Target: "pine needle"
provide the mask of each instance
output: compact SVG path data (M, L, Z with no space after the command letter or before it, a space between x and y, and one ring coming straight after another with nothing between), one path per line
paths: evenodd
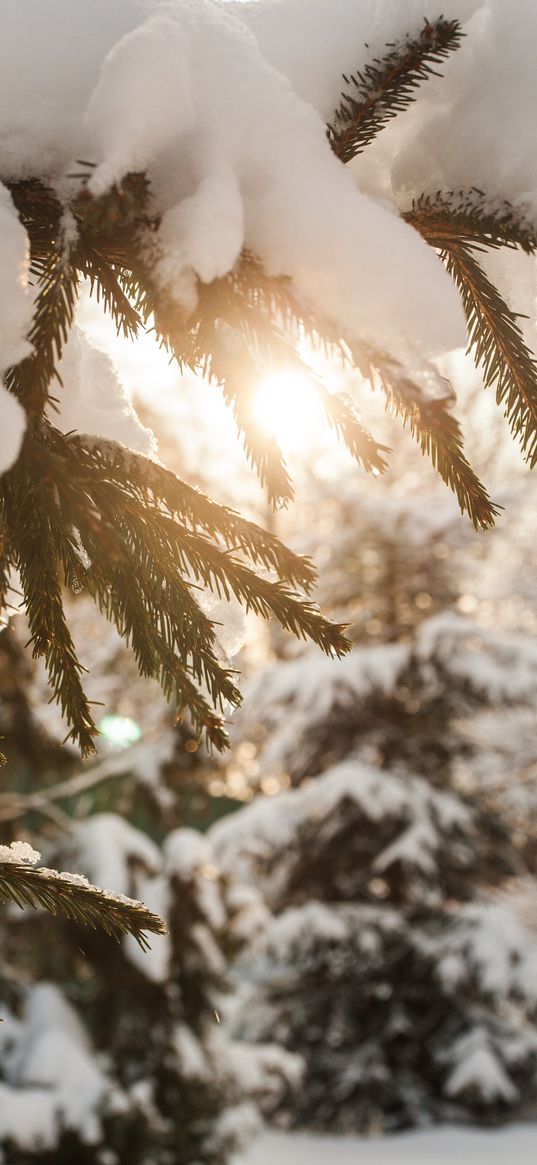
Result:
M426 20L420 33L414 37L409 36L399 44L389 45L385 54L369 63L359 72L343 79L353 88L342 93L340 103L328 128L328 137L333 150L339 159L346 163L364 150L391 119L409 106L415 98L417 88L431 77L439 75L433 66L440 63L459 47L463 35L459 21L440 18L431 22Z
M163 921L140 902L102 890L81 878L42 867L38 868L21 863L0 861L0 902L13 902L22 909L29 906L35 909L43 908L55 915L62 915L79 924L103 931L118 941L126 934L131 934L144 951L149 947L145 931L164 935L166 931Z
M373 383L378 382L386 395L387 405L395 415L400 416L421 448L422 453L427 455L445 482L455 493L462 512L468 514L476 529L486 530L492 527L499 511L492 503L486 490L472 469L464 454L461 430L456 420L450 413L444 400L426 400L418 386L412 382L405 370L393 361L376 359L372 366Z
M524 453L532 468L537 463L537 360L526 344L516 314L508 305L474 256L474 252L503 247L522 249L526 254L534 254L537 244L536 233L509 204L489 207L480 192L471 192L467 195L439 192L433 197L423 197L415 201L406 218L440 254L460 291L469 327L469 348L473 353L476 365L483 373L485 387L495 387L497 403L503 405L513 433L520 441Z

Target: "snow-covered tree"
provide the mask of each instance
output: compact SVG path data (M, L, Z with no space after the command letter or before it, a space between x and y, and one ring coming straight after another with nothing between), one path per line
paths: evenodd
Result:
M0 667L0 713L6 734L7 772L12 794L0 796L2 830L30 830L50 862L69 865L75 882L87 876L111 887L118 896L139 896L166 926L167 933L151 937L151 948L143 950L130 938L121 943L58 921L53 943L48 940L48 922L44 913L9 913L0 925L2 947L8 955L1 987L4 1042L0 1050L0 1141L6 1161L138 1163L158 1160L171 1165L220 1165L258 1127L258 1100L286 1092L298 1065L270 1045L254 1053L231 1042L221 1021L230 987L228 964L254 938L267 916L259 896L220 874L207 840L193 829L175 827L189 804L184 788L204 799L202 775L209 762L189 723L171 728L169 708L157 684L140 678L124 642L82 595L68 601L76 642L84 642L92 663L91 683L102 697L100 754L95 763L82 765L72 743L62 744L65 729L57 708L49 703L45 670L22 649L28 634L21 615L12 620L4 647L10 669ZM10 716L9 696L16 688L18 716ZM232 621L227 628L228 644L238 629ZM28 764L32 765L32 781L27 790Z
M10 963L4 970L0 1102L0 1139L5 1162L115 1162L119 1165L145 1165L157 1159L165 1165L219 1165L253 1133L259 1124L257 1101L286 1092L296 1064L271 1045L252 1053L231 1043L220 1020L229 986L227 966L265 919L257 896L220 875L209 846L198 832L181 828L168 834L162 847L116 814L96 814L74 828L62 847L70 867L144 899L167 921L168 934L154 937L149 952L127 939L121 946L63 925L51 944L44 915L14 917L2 928L3 942L10 947ZM39 978L35 981L36 950L39 958Z
M332 486L332 500L312 487L310 500L329 578L341 581L332 591L338 618L351 617L350 634L357 644L343 661L316 661L310 653L266 667L252 682L237 724L238 750L256 749L250 784L278 795L256 797L253 803L214 827L213 838L219 861L250 885L257 884L274 917L266 933L266 948L248 977L254 981L237 1018L238 1031L249 1041L272 1037L305 1060L305 1074L298 1092L275 1105L274 1119L294 1126L337 1131L388 1129L450 1119L497 1120L537 1088L536 942L502 888L524 870L525 836L516 810L517 766L525 767L515 732L525 714L533 722L536 700L537 638L469 620L458 607L458 583L470 567L456 515L431 492L427 508L420 494L383 489L372 503L342 482ZM348 522L340 527L339 494ZM329 534L325 517L337 515Z
M317 372L313 348L320 347L355 375L357 399L365 378L379 390L434 464L478 529L489 529L498 511L463 453L461 432L439 357L468 340L487 387L492 387L531 466L536 461L537 379L531 332L519 319L531 295L535 245L535 165L527 119L519 115L535 98L535 74L524 20L507 21L500 0L460 0L445 20L430 0L378 4L378 0L281 0L239 4L225 0L48 0L3 0L0 142L1 428L1 606L21 592L34 658L42 659L72 740L89 755L98 729L88 691L81 681L85 653L75 645L66 592L84 592L130 647L141 676L159 681L167 698L217 749L226 745L224 714L241 699L219 630L222 608L231 599L340 657L349 647L340 624L330 624L308 597L316 576L310 561L290 551L271 533L201 493L158 462L152 437L128 404L109 362L79 328L78 301L86 287L130 341L150 327L179 368L202 374L221 390L272 506L285 505L293 492L282 453L254 419L251 392L265 371L293 370L314 380L329 423L364 470L382 473L387 450L363 423L355 402L333 392ZM34 868L24 844L0 854L2 896L76 915L115 932L160 928L159 920L138 903L103 895L80 878ZM436 743L440 737L435 705L428 730ZM409 664L413 683L420 666L419 654ZM339 749L357 748L353 734Z

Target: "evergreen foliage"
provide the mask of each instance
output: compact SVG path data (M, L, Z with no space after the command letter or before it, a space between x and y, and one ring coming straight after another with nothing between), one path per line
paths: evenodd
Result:
M423 196L413 204L407 218L431 245L437 247L450 273L460 289L469 327L469 346L473 351L477 367L482 369L485 387L495 387L497 403L503 405L514 434L519 437L525 456L533 468L537 457L537 362L525 343L516 312L508 306L475 257L475 253L505 247L512 249L520 248L525 254L534 255L537 243L534 229L506 203L497 207L490 205L480 190L439 193L433 196Z
M105 932L112 927L103 902L104 933L72 924L80 920L70 912L58 917L50 943L50 923L43 911L1 911L0 938L6 957L0 982L2 1033L0 1044L0 1142L6 1164L101 1165L103 1155L115 1153L117 1165L193 1165L225 1165L259 1127L258 1101L285 1094L298 1066L275 1046L251 1050L232 1041L224 1024L226 1001L233 986L228 965L255 939L267 916L258 895L218 869L210 845L200 833L177 825L204 819L204 774L214 771L214 762L186 721L170 729L165 702L156 684L140 677L127 647L106 620L93 611L90 597L82 594L68 599L67 612L77 640L92 642L95 683L107 697L106 711L112 716L119 698L146 712L140 743L123 750L103 747L98 762L81 767L75 746L61 743L61 723L55 709L48 708L44 668L21 649L27 635L20 616L14 619L0 643L0 727L5 737L10 794L0 794L0 827L6 837L19 822L35 836L49 863L77 871L64 883L67 892L87 877L147 903L161 920L147 951L122 932L112 943Z
M0 480L1 524L0 589L4 608L13 570L18 571L35 655L45 658L53 695L60 704L72 739L87 756L98 728L81 679L83 671L65 614L64 588L86 591L131 646L142 675L157 679L179 714L188 709L195 730L219 750L226 745L223 711L240 700L232 671L218 658L215 629L196 599L197 586L235 597L245 606L339 657L349 648L341 625L331 625L306 597L316 579L311 564L292 554L272 535L193 490L164 469L109 442L60 431L53 423L55 382L84 279L115 322L118 333L133 340L149 325L179 366L201 372L222 389L249 458L275 507L287 504L293 491L281 450L260 429L252 413L252 392L262 368L310 370L295 347L302 336L370 376L385 392L388 407L402 418L478 528L489 528L498 512L463 453L460 426L451 411L451 392L424 390L421 378L381 352L361 352L333 321L313 315L298 299L288 279L268 276L254 255L244 251L231 275L198 285L197 305L189 315L161 289L152 266L152 246L159 223L147 174L131 173L105 194L93 197L88 186L94 162L84 160L60 191L39 175L5 182L29 239L36 308L28 336L33 352L6 373L5 384L26 410L27 426L21 457ZM440 254L462 294L476 361L505 411L532 467L537 459L537 367L515 315L475 257L475 252L506 246L534 254L534 232L511 205L494 206L481 191L423 193L403 215ZM416 95L418 88L461 43L460 23L439 17L346 80L348 88L327 132L331 147L343 163L352 160ZM364 428L353 403L318 386L327 418L357 461L368 471L383 472L387 450ZM23 892L30 898L44 878L35 871ZM47 903L60 907L57 882L47 887Z
M2 936L10 943L13 965L31 972L34 948L40 949L40 982L4 985L4 1018L16 1050L12 1061L0 1053L0 1069L14 1109L26 1100L24 1083L27 1063L39 1064L41 1044L49 1038L48 1022L42 1015L44 1000L50 1015L50 1039L70 1039L66 1052L88 1075L77 1106L68 1090L70 1063L53 1061L50 1077L45 1069L32 1069L33 1094L26 1103L48 1105L55 1114L53 1123L43 1123L35 1139L2 1120L2 1148L6 1162L69 1163L75 1160L97 1165L105 1152L114 1153L118 1165L147 1165L156 1159L164 1165L223 1165L258 1127L257 1100L286 1092L293 1061L270 1047L248 1056L248 1049L237 1049L220 1023L230 985L227 966L257 930L264 917L254 892L247 893L217 871L207 841L190 829L169 831L161 849L145 834L114 814L96 814L62 843L63 858L73 867L89 870L99 851L112 849L132 892L157 901L166 918L169 933L155 938L152 951L141 955L128 941L111 947L90 930L83 939L68 922L58 926L54 944L47 944L43 920L39 915L5 920Z
M534 1095L537 1064L537 1029L533 986L537 953L535 939L517 921L499 890L525 868L520 816L488 791L484 765L512 780L513 757L503 757L501 740L509 737L509 709L535 708L536 640L477 627L452 609L457 599L457 528L448 514L423 515L421 499L406 503L383 492L383 506L346 507L347 525L333 528L330 566L335 575L345 565L344 580L332 597L339 616L355 616L351 636L360 643L344 661L314 665L311 657L272 664L253 684L241 714L241 738L255 747L255 772L262 789L279 780L284 790L277 797L260 797L212 830L219 862L259 888L274 917L266 932L266 947L247 978L251 985L237 1020L237 1031L250 1042L271 1037L305 1060L301 1088L266 1109L277 1124L326 1132L376 1132L445 1121L495 1122L506 1118L511 1108ZM484 713L496 718L501 706L504 725L483 759L478 723ZM363 645L370 621L374 645ZM321 527L322 508L311 499Z
M149 945L144 931L160 934L166 933L162 920L140 902L102 891L85 880L45 868L33 868L22 862L0 860L0 902L13 902L21 908L30 906L36 909L43 908L56 915L63 915L86 926L102 930L118 940L127 933L133 936L142 949L148 949Z
M310 603L291 591L290 585L309 590L315 577L310 563L301 563L270 535L202 496L159 467L107 443L62 434L42 415L53 391L53 377L72 323L82 277L88 278L123 333L132 337L152 311L159 315L137 254L138 231L150 225L144 209L149 191L141 175L131 175L120 189L97 201L78 192L67 211L79 228L75 244L66 242L63 224L67 213L51 190L35 180L13 184L10 189L31 241L33 271L39 286L31 339L35 352L9 373L6 382L28 410L29 424L22 458L2 480L4 519L4 575L7 581L11 565L18 569L26 602L35 655L44 654L54 691L82 753L91 753L96 727L80 681L81 670L64 616L61 594L61 580L75 590L86 589L131 644L143 674L156 677L179 711L188 707L195 725L219 749L226 740L222 719L214 709L240 699L230 674L214 656L215 632L194 598L193 587L202 583L225 595L234 593L248 606L266 616L273 613L284 626L303 636L313 636L326 651L346 650L341 628L331 628ZM276 582L264 580L230 553L238 546L246 557L277 572ZM185 344L167 330L160 334L183 364L195 360ZM198 688L203 680L209 699Z
M336 155L346 164L367 147L390 120L406 109L415 98L415 90L431 76L439 75L432 66L439 64L458 48L463 34L459 22L440 17L432 22L426 20L420 33L414 37L409 36L400 43L389 44L384 55L367 64L363 71L349 77L343 76L345 83L353 87L341 95L341 103L334 115L333 122L328 131L329 140Z
M341 627L331 628L301 594L313 580L311 565L299 563L269 536L224 512L159 469L81 435L60 433L52 422L55 375L75 314L81 283L84 278L113 319L120 334L133 339L147 325L181 366L203 373L223 390L248 455L274 506L285 505L293 494L289 475L277 443L262 432L251 411L252 392L261 368L308 368L296 351L296 336L305 336L363 369L364 357L332 321L316 317L298 300L287 279L267 276L254 255L244 251L231 275L198 285L198 303L189 315L159 287L152 271L152 241L159 224L146 174L132 173L102 196L92 197L88 183L94 163L84 160L61 196L39 176L5 182L29 236L37 302L29 337L34 351L6 374L6 385L24 406L29 420L22 456L1 482L3 532L1 573L4 598L13 566L18 570L29 615L34 652L45 656L54 695L83 754L91 753L96 727L81 681L82 671L63 612L62 585L86 589L130 642L143 674L157 677L180 713L187 707L195 725L219 749L225 745L222 708L240 699L232 676L216 657L213 630L196 603L195 586L201 584L239 595L240 601L337 655L347 649ZM475 249L514 245L533 252L533 235L510 205L491 210L484 197L423 194L405 216L442 255L462 294L476 357L533 465L535 459L537 404L535 361L524 342L515 316L475 260ZM415 98L419 86L461 42L460 23L440 17L388 49L352 78L328 134L334 152L345 163L367 145L389 121ZM385 390L388 404L408 425L477 527L490 527L497 511L463 454L460 427L451 413L451 398L437 391L431 401L411 373L379 353L364 353L372 377ZM383 471L385 449L364 429L352 402L319 388L328 421L366 470ZM267 584L247 562L273 568L277 581ZM243 558L235 559L236 536Z

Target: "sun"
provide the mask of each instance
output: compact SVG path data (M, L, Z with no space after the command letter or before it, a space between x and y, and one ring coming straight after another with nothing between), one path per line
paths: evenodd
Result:
M313 384L305 377L293 372L280 372L267 377L260 382L255 391L253 410L256 421L269 433L274 437L285 453L305 450L315 444L322 431L320 402Z

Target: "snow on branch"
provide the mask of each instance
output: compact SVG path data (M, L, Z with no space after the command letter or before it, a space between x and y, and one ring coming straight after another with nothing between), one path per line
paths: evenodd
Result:
M141 672L158 680L180 715L188 708L197 731L219 749L227 743L223 717L241 699L232 674L215 655L215 628L192 592L197 582L237 601L339 656L348 647L341 626L331 626L303 595L314 574L281 546L135 457L104 453L91 439L118 441L145 454L151 441L107 369L96 366L75 331L81 283L87 279L121 334L133 340L150 323L177 365L205 375L219 388L234 415L241 441L274 506L285 505L294 491L278 442L263 435L252 408L252 392L266 370L313 369L298 347L301 337L312 338L379 386L478 528L490 528L498 511L463 453L461 430L433 360L471 339L477 359L532 463L537 459L537 371L513 311L474 258L476 246L504 246L532 254L536 182L533 145L514 158L508 123L478 113L491 90L469 91L473 75L488 77L500 54L513 64L501 84L502 111L527 108L535 71L527 53L513 57L521 22L512 18L504 30L502 8L490 0L490 25L430 15L416 37L414 5L319 0L234 4L217 0L169 0L142 7L134 0L85 5L62 0L24 0L24 23L9 8L3 30L0 94L2 244L0 250L0 286L10 307L0 339L0 365L8 392L0 395L6 445L0 489L3 528L0 591L6 595L13 568L19 573L35 656L44 656L53 693L83 754L92 752L96 727L65 612L62 586L87 592L131 646ZM320 390L327 419L365 470L383 471L385 451L361 424L357 410L335 394ZM434 198L427 193L447 164L435 154L440 107L453 142L453 164L467 171L471 190L488 167L486 199ZM421 121L406 113L404 147L392 138L392 122L464 36L446 76L425 86ZM349 54L362 46L371 23L373 62L358 63L352 98L333 117L340 74L349 75ZM367 143L375 158L369 173L356 158L356 176L340 164ZM59 69L49 12L54 11L70 70ZM399 171L410 160L413 170L403 183L409 214L401 207ZM276 581L261 578L255 566L277 570ZM466 99L465 117L458 111L459 89ZM234 557L237 544L249 564Z
M349 77L344 74L343 78L349 88L341 96L341 102L335 112L328 134L330 143L337 157L346 163L367 147L390 120L406 108L415 98L417 88L432 75L439 76L433 66L440 63L459 47L463 33L459 20L448 20L441 17L431 22L426 19L421 32L415 37L408 36L400 43L387 45L385 55L366 64L362 70Z
M21 907L43 908L56 915L62 915L76 922L95 929L100 929L118 941L124 934L131 934L142 949L146 950L149 946L145 933L164 934L166 929L162 920L138 901L110 891L103 890L93 885L82 875L59 872L45 867L34 867L41 856L26 843L15 842L9 847L0 845L0 902L12 902Z

